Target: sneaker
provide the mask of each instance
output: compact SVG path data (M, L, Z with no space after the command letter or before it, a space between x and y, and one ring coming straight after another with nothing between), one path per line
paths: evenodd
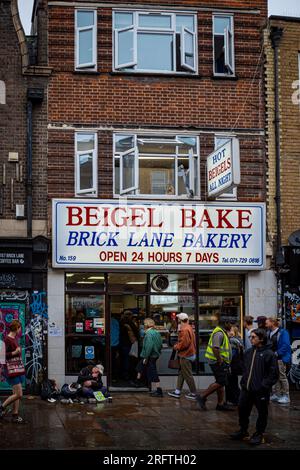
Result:
M25 420L20 416L18 415L13 415L12 420L13 423L20 424L26 424Z
M221 405L217 404L216 409L218 411L234 411L232 407L229 407L229 406L225 404Z
M249 438L249 433L247 431L239 430L229 435L230 439L232 440L241 441L245 440Z
M168 392L168 395L175 398L180 398L181 396L181 394L176 392L177 391L172 391L174 392Z
M271 395L270 400L274 402L276 402L282 397L278 396L280 395L275 394Z
M160 391L157 390L150 393L151 398L152 397L163 397L163 393Z
M69 403L69 399L64 398L60 400L60 403L64 404L68 404Z
M96 404L97 402L98 401L94 398L89 398L88 401L89 404Z
M202 410L207 410L206 405L207 398L203 398L199 395L197 395L196 398L196 400L199 406Z
M284 395L278 399L277 402L279 404L288 404L290 403L290 399L288 395Z
M192 400L196 401L197 397L196 394L192 393L189 393L185 395L185 398L189 399L187 400Z
M251 436L249 443L252 445L259 445L264 443L265 441L263 435L263 434L256 432Z

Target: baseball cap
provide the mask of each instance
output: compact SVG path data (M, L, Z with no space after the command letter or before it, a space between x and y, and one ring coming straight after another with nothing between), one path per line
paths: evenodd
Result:
M103 375L104 371L104 366L102 364L98 364L94 367L98 369L101 375Z
M187 314L182 312L176 315L179 320L185 320L189 318Z

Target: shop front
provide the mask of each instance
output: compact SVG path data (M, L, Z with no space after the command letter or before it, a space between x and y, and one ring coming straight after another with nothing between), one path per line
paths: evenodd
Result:
M134 383L135 369L143 339L145 318L153 318L162 336L163 347L157 370L166 384L173 380L178 371L167 368L172 348L178 337L176 313L186 312L195 331L197 343L197 359L194 364L194 374L199 377L210 376L211 372L205 357L205 349L211 332L222 316L238 326L243 335L243 317L247 308L247 297L253 275L264 268L264 242L265 225L263 204L249 205L236 203L231 207L220 204L204 204L182 205L136 202L123 204L107 201L53 201L53 267L49 274L49 321L60 325L63 332L60 337L49 337L49 371L61 381L71 381L87 363L102 363L105 367L107 383L111 387L132 387ZM129 338L125 326L130 323L135 338ZM130 347L136 338L138 343L137 349ZM112 208L118 207L118 212L113 213Z

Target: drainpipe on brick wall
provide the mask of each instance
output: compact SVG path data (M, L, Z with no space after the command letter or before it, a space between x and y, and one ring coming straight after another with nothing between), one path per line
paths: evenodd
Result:
M279 46L283 33L283 29L278 27L271 27L270 37L272 42L272 46L274 50L274 80L275 102L275 118L274 122L275 126L276 170L276 194L275 198L276 206L277 239L276 246L276 265L279 266L284 264L284 259L281 244L281 197L280 174L280 108L279 85Z
M27 164L26 188L27 198L27 237L32 239L32 191L33 187L32 176L32 148L33 126L33 104L42 101L44 96L44 92L43 88L29 88L27 91L27 160L26 158Z

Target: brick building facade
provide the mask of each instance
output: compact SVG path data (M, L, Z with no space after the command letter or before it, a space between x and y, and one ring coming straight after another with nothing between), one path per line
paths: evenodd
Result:
M299 91L300 69L300 23L299 18L278 17L272 16L269 20L269 25L265 32L266 70L267 123L267 159L268 173L267 182L268 222L269 230L274 256L274 264L278 279L278 290L280 298L279 310L291 331L292 337L300 338L300 329L297 325L300 318L300 302L299 289L300 279L299 224L300 210L298 205L299 195L299 150L300 138ZM277 75L274 59L277 55L278 70ZM276 107L276 96L278 105L278 111Z
M247 1L222 0L195 2L186 0L161 3L153 0L142 4L136 0L120 7L112 1L35 1L34 12L42 12L47 21L48 66L52 69L48 90L48 190L49 204L48 233L53 236L54 265L48 274L49 306L49 321L61 329L60 337L49 339L49 370L60 382L71 379L88 359L105 363L109 385L114 385L117 365L110 347L112 329L111 314L118 319L127 308L137 317L156 316L164 337L166 354L170 349L172 336L170 326L177 311L188 311L194 323L198 346L196 375L207 375L208 371L203 355L207 333L224 312L236 320L242 330L243 314L273 313L276 309L276 285L271 267L268 246L266 260L258 270L239 265L234 268L215 269L212 265L191 270L167 266L163 272L170 284L160 299L153 297L155 268L117 270L116 264L107 269L98 264L95 268L89 263L60 266L55 257L59 238L59 217L55 211L51 222L51 200L80 204L113 203L127 199L129 206L137 200L141 206L153 203L213 208L207 193L206 158L214 149L235 137L240 143L241 184L216 200L216 204L231 211L235 207L255 207L266 202L265 110L263 68L263 30L267 21L267 0ZM264 250L265 227L263 222L258 244ZM160 374L170 375L165 364L166 357L161 360ZM173 301L165 296L173 284ZM91 309L97 318L90 324ZM174 379L165 377L165 387ZM179 288L184 278L185 288ZM180 289L184 296L175 295Z
M1 255L0 280L0 290L1 340L9 332L9 325L13 318L20 318L23 328L22 346L24 358L27 363L27 385L34 387L39 380L44 366L43 357L45 350L44 338L35 336L41 323L37 321L34 328L32 323L37 305L46 305L47 272L47 253L49 244L47 238L47 180L46 176L47 162L47 79L50 72L47 67L39 66L30 56L27 41L19 18L17 0L0 0L0 182L0 251ZM0 389L8 387L1 374ZM29 342L25 345L25 330ZM39 352L33 348L33 341Z

